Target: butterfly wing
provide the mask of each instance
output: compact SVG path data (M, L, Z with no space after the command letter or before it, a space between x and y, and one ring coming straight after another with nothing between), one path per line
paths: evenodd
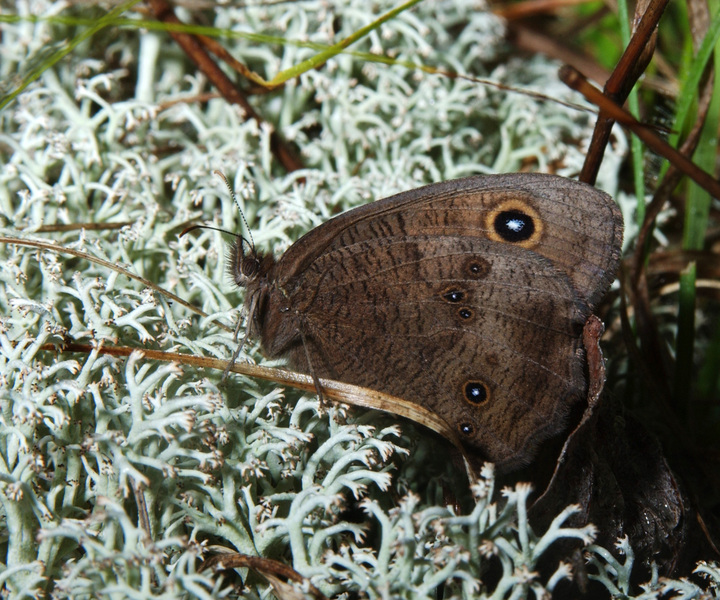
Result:
M531 460L536 445L563 430L570 407L584 397L583 355L580 336L585 319L608 286L618 260L622 225L612 199L592 188L553 176L473 177L419 189L351 211L316 228L290 248L269 274L268 294L262 305L262 342L269 356L287 355L295 369L372 388L422 404L453 424L466 442L502 468L510 469ZM592 218L583 216L582 195L597 206Z
M551 260L557 269L564 272L579 295L592 309L605 293L614 278L619 262L623 231L622 216L614 201L605 193L591 186L561 177L543 174L508 174L470 177L431 185L402 193L349 211L321 225L296 242L282 257L282 268L276 271L278 284L283 288L299 275L320 255L360 240L391 235L451 235L483 238L531 250ZM532 224L530 237L512 239L512 225Z
M298 340L288 348L291 365L308 373L307 354L310 358L314 374L382 391L428 407L457 428L460 438L502 468L509 468L528 461L538 443L563 429L569 408L584 396L585 386L580 336L586 313L568 281L547 259L517 248L500 252L496 244L478 238L418 236L369 240L324 254L304 273L303 284L289 300L299 316L296 326L304 332L305 346Z

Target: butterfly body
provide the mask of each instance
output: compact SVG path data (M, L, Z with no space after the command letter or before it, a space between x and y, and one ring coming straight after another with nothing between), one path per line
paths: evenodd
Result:
M623 221L610 197L588 186L555 176L517 174L473 177L426 186L348 211L312 230L277 259L242 256L242 243L232 266L238 282L245 285L251 327L269 357L286 356L295 370L371 388L420 404L446 419L469 448L508 471L530 461L538 444L564 430L568 411L584 398L586 388L581 334L584 322L611 283L619 258ZM250 257L255 262L243 272L243 266Z

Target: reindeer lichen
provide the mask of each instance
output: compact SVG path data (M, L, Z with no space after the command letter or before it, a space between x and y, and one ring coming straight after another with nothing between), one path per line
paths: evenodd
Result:
M244 591L245 597L266 598L270 588L259 576L199 572L201 561L222 549L284 561L329 596L355 590L373 598L435 598L439 595L468 598L546 597L572 570L563 562L544 580L537 570L538 560L561 539L573 538L588 546L593 529L564 527L574 508L563 511L546 531L532 531L525 516L530 489L522 483L497 495L490 470L474 485L470 511L463 515L431 500L443 494L438 480L419 491L405 463L438 443L412 439L386 417L322 405L315 399L235 376L220 388L220 373L146 359L144 348L228 359L237 343L232 334L243 298L225 273L225 238L210 229L177 236L192 221L241 232L238 212L212 174L219 169L231 180L258 246L280 253L302 233L344 209L422 184L476 173L517 171L525 164L571 176L579 169L589 134L589 117L558 105L401 65L404 60L536 88L556 98L577 100L554 77L555 65L539 58L523 61L502 55L503 24L474 0L420 3L317 69L303 74L273 94L253 98L267 122L259 125L223 99L204 96L211 88L163 31L129 27L107 28L49 69L0 114L0 235L57 244L59 249L0 244L0 586L10 598L223 598ZM284 37L286 45L230 36L220 40L235 57L266 77L315 53L309 42L324 45L352 33L395 4L354 0L331 4L309 1L214 6L204 17L225 29ZM38 66L74 30L69 21L52 19L53 14L85 19L99 9L43 0L16 1L17 20L2 21L1 79L9 86ZM65 253L60 246L121 266L206 311L204 318L106 265ZM273 128L298 147L306 168L288 175L270 150ZM588 547L599 580L631 598L620 569L600 548ZM640 599L673 591L692 598L692 583L654 581ZM126 359L100 353L113 345L138 349ZM697 570L718 586L718 567L702 564ZM361 52L396 57L398 66L374 62ZM487 565L500 565L494 585L485 582ZM240 360L263 360L251 342ZM63 350L69 342L88 345L87 351ZM616 162L602 177L611 189Z

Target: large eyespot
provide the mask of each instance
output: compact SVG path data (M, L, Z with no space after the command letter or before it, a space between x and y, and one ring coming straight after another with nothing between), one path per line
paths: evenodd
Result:
M493 224L494 230L497 234L505 240L512 243L522 242L531 238L535 230L534 220L531 216L519 211L513 210L500 212L496 217Z
M489 237L496 241L517 245L528 248L535 247L541 238L543 229L543 223L537 210L528 202L520 198L515 198L501 202L488 213L486 219L486 225Z
M475 406L483 405L490 400L490 391L486 383L477 379L465 381L463 388L463 398L469 403Z

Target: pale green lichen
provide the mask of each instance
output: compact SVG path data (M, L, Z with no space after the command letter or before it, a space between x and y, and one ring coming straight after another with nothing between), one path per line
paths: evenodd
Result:
M66 341L148 348L227 358L237 343L216 321L235 327L243 297L230 283L224 265L225 240L213 230L176 237L188 221L201 220L232 231L241 230L237 211L212 173L217 169L229 176L259 246L280 253L299 235L343 209L426 183L475 173L518 170L526 162L572 176L581 164L590 121L585 114L466 81L373 62L346 53L331 59L322 69L305 73L268 98L254 98L265 117L300 148L306 169L286 175L270 152L270 127L245 120L240 110L221 99L195 100L208 86L163 33L120 28L105 30L48 71L0 115L0 223L3 235L50 240L123 266L203 308L211 317L202 319L111 269L63 253L0 244L0 517L1 587L11 597L221 598L238 594L230 577L197 571L202 558L224 549L277 559L293 566L327 594L358 590L372 598L435 598L441 584L446 597L487 598L543 596L570 574L564 563L544 582L535 571L538 558L559 539L571 537L590 543L592 528L563 528L573 509L562 512L546 532L531 532L526 517L527 485L494 494L490 471L475 485L468 515L457 515L443 504L440 480L427 481L424 468L437 443L416 442L383 415L319 406L317 398L290 396L270 385L238 378L219 389L220 373L153 362L137 354L119 360L96 352L56 354L39 348ZM529 86L559 98L571 98L554 76L555 65L538 58L527 61L501 55L503 25L475 1L427 2L381 27L352 48ZM394 5L350 0L344 3L294 2L239 8L218 6L208 15L218 26L322 43L348 35ZM59 23L22 21L2 24L2 79L9 85L38 65L70 30ZM265 76L312 56L311 48L226 38L228 50ZM629 547L622 565L604 550L589 548L597 575L610 588L632 598L624 579L633 562ZM687 598L700 592L691 583L655 581L639 597L657 597L668 590ZM44 224L127 223L121 229L39 232ZM66 11L64 3L16 2L18 14L51 15ZM252 575L246 582L246 597L267 598L269 587ZM482 583L487 562L498 561L502 572L494 590ZM697 568L716 586L720 580L715 565ZM610 161L602 179L610 192L617 161ZM360 508L363 522L347 519L347 508ZM261 359L255 347L246 358Z

